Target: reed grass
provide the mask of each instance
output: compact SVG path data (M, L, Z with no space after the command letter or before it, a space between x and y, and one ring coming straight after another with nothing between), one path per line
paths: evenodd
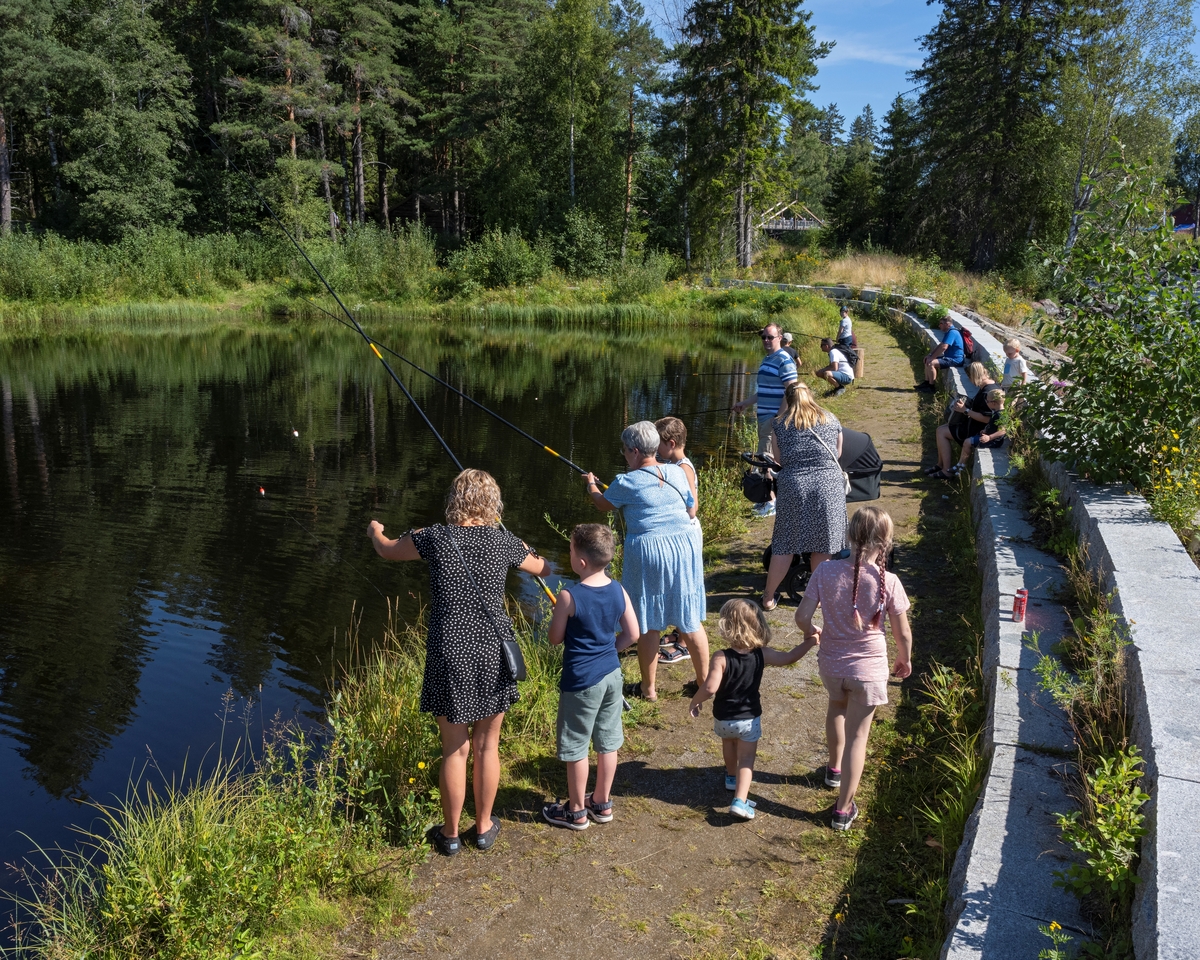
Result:
M20 902L14 957L47 960L88 957L97 960L204 960L300 955L350 916L385 914L403 904L403 868L425 855L424 829L438 815L437 768L441 746L432 717L420 711L419 698L424 666L424 623L400 623L392 607L383 638L370 648L358 640L358 616L351 616L349 661L336 679L324 730L315 735L293 725L273 730L256 758L239 746L203 774L155 785L147 781L132 783L123 801L95 808L99 824L83 832L80 850L47 853L47 867L27 874L29 894ZM529 672L518 703L506 716L501 758L515 777L528 777L530 759L561 776L553 745L562 655L515 605L510 609Z

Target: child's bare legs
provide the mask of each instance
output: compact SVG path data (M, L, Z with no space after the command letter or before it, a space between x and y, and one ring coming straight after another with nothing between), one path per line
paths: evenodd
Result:
M649 630L641 634L638 640L638 655L641 678L641 694L644 699L656 699L656 669L659 652L660 630Z
M696 677L697 686L702 686L706 681L709 664L709 644L705 629L702 624L697 631L681 634L689 653Z
M828 768L835 770L841 770L841 761L845 738L845 721L847 705L847 700L835 701L830 699L827 710L826 725L827 742L829 754Z
M757 750L757 741L749 742L731 738L722 738L722 749L727 775L736 777L736 799L747 800L752 779Z
M959 465L965 467L970 461L975 445L972 441L976 438L970 438L963 443L959 463Z
M618 751L613 751L608 753L598 754L597 759L596 784L593 793L593 802L600 804L608 802L611 798L611 790L618 764Z
M845 742L841 760L842 774L837 811L848 811L864 772L866 751L875 708L850 699L842 716Z
M566 763L569 805L570 811L577 812L584 809L589 769L589 761L586 757L576 761L570 761ZM596 785L592 795L594 803L604 803L609 800L618 762L618 753L613 751L597 755L597 764Z

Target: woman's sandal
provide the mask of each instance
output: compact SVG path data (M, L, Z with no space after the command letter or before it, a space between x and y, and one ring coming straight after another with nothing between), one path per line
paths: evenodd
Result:
M927 468L923 471L925 476L933 476L943 471L939 464L935 464L934 466Z
M647 702L654 703L659 699L656 697L653 698L645 697L642 692L641 682L634 683L629 690L628 695L638 699L642 699Z
M953 478L954 474L940 469L936 472L929 475L931 479L935 479L948 480Z
M430 829L427 835L429 841L434 848L444 856L451 857L460 853L461 845L460 837L446 838L439 825Z
M501 822L492 815L492 826L484 833L477 833L476 843L478 849L484 851L488 850L493 846L498 835L501 829Z
M761 606L764 611L770 611L774 610L778 607L779 599L778 593L776 593L769 602L764 594L761 600Z

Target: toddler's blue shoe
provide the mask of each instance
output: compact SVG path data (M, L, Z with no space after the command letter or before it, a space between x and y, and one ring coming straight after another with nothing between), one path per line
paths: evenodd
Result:
M745 801L735 797L730 806L730 814L741 819L750 820L754 819L756 803L750 800Z
M732 775L726 774L724 778L725 788L726 790L731 792L736 791L736 775Z

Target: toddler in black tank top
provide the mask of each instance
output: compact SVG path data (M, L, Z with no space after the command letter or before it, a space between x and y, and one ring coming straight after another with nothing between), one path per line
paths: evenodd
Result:
M816 640L807 640L786 653L770 649L770 628L759 605L746 599L733 599L723 604L719 623L720 633L730 646L713 654L707 680L690 702L690 717L699 717L701 704L713 697L714 732L721 738L725 763L725 788L735 793L729 809L732 815L747 820L755 818L755 803L748 799L758 741L761 737L761 708L760 685L765 665L781 666L797 662L816 645Z

